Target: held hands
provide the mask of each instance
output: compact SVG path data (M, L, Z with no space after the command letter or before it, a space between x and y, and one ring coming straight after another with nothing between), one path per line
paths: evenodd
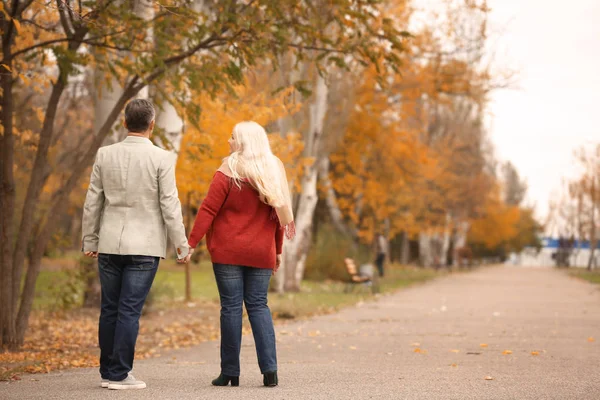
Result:
M190 247L189 250L188 255L185 257L181 259L177 259L177 263L182 264L186 264L190 261L191 257L194 252L194 249Z

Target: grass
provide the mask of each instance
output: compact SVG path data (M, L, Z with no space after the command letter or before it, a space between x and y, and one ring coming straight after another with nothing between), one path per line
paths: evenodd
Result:
M336 311L340 308L374 297L367 287L357 287L350 293L344 293L345 283L333 281L303 281L300 293L269 294L269 303L274 315L283 318L295 318ZM51 269L41 271L37 282L34 309L42 311L56 310L71 302L76 305L82 295L75 287L73 273L67 268L61 270ZM154 310L165 310L179 307L184 299L185 287L185 269L171 260L162 260L148 300ZM391 265L386 268L386 276L379 281L380 292L384 293L396 290L409 285L426 281L443 274L427 269ZM192 297L195 303L209 302L218 303L218 293L211 265L208 261L195 265L191 265ZM65 287L76 293L70 295L65 293Z
M569 275L582 279L583 279L589 282L597 284L600 284L600 270L596 269L596 270L589 271L584 269L576 268L578 269L569 269Z

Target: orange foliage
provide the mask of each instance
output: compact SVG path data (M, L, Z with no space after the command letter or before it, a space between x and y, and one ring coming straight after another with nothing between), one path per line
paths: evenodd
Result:
M469 240L475 243L482 244L489 249L493 249L499 245L512 239L519 233L518 225L521 218L519 206L512 206L506 205L501 199L497 187L487 198L483 206L483 211L481 216L472 220L471 227L469 234Z
M266 127L280 118L296 111L300 104L286 104L286 99L292 89L283 90L272 96L264 88L268 86L268 76L257 74L246 78L246 85L235 87L235 94L225 94L213 99L205 94L194 100L200 105L202 110L197 126L190 126L184 135L177 166L177 182L181 197L186 198L190 193L194 202L199 202L207 192L213 175L221 164L223 158L229 154L228 140L236 123L246 120L253 120ZM269 136L273 152L285 163L290 180L301 172L301 165L298 161L303 147L300 135L291 133L284 137L272 132Z

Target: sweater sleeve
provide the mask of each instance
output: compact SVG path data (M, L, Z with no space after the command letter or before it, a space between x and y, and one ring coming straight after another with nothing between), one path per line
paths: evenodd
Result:
M215 217L221 208L226 198L230 188L229 182L229 178L221 172L217 172L214 176L207 195L202 203L195 220L195 222L188 241L189 245L192 249L196 247L200 241L205 235L212 224Z
M275 232L276 250L276 254L278 255L282 254L283 247L283 243L285 227L283 227L279 226L279 222Z

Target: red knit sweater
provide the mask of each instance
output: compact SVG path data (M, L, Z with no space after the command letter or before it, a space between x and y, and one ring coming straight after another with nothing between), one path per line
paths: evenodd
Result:
M189 245L194 249L203 237L207 235L207 247L213 263L236 265L252 267L274 269L276 261L276 254L282 254L284 230L280 225L277 218L271 218L273 208L260 201L258 192L247 183L242 183L241 189L236 186L231 178L219 171L214 176L207 195L198 212L189 240Z

